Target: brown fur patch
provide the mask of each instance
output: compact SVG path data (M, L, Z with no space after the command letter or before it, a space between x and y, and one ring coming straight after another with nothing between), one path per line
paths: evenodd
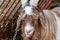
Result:
M38 19L36 19L32 17L32 20L30 19L31 20L27 19L27 20L30 24L31 21L31 25L32 23L34 27L35 25L35 30L33 35L29 38L26 39L27 40L27 39L30 40L55 40L56 38L56 26L55 22L56 22L54 15L50 12L46 13L44 12L39 14L41 15L38 17L36 18ZM22 20L22 27L21 25L22 29L22 33L25 35L24 32L24 27L26 23L26 20L24 20L23 22ZM26 37L27 36L23 36L24 40L25 40Z

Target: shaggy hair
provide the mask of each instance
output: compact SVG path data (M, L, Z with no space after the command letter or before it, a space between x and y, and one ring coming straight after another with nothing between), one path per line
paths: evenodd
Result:
M28 7L27 6L30 8L29 10L27 9L25 11L27 10L27 12L25 14L27 13L28 14L23 17L23 19L21 20L21 25L20 26L21 26L22 36L23 37L23 40L56 40L56 27L57 26L56 23L57 22L55 17L55 12L53 10L43 10L41 11L41 8L40 7L36 7L39 6L40 4L38 5L39 0L30 0L30 1L26 0L25 1L24 0L21 0L22 6L23 9L22 10L23 10ZM30 25L32 25L35 29L32 35L29 37L26 36L24 32L24 29L27 22L27 21L30 23ZM33 15L29 15L31 11L33 13ZM29 14L27 13L29 11ZM30 7L32 7L32 9ZM31 10L33 10L33 12ZM43 3L41 4L42 5ZM21 13L24 14L24 13ZM43 9L43 8L42 8ZM24 11L23 11L24 12ZM33 13L34 12L34 13ZM22 17L21 18L22 18ZM19 22L18 22L19 23Z
M27 16L29 15L25 16L25 17L21 22L21 28L23 40L56 40L56 20L54 14L49 10L43 10L43 11L39 13L38 11L39 14L38 14L34 16ZM24 33L24 29L26 22L27 21L32 25L35 27L35 32L34 30L33 36L32 34L30 38L26 37L26 35Z

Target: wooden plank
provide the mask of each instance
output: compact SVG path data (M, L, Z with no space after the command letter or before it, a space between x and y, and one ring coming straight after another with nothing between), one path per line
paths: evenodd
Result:
M0 0L0 6L2 4L4 0Z
M0 10L0 16L4 10L9 3L10 0L5 0L3 4L1 5Z
M19 2L13 11L6 19L8 19L3 23L6 23L5 28L6 26L9 22L9 19L12 19L15 13L17 12L21 5L21 4L20 0Z
M7 6L3 12L2 14L4 14L0 16L0 20L4 19L3 18L9 10L13 4L14 4L15 0L13 2L10 0L9 4ZM3 23L6 21L4 20L1 22L0 23L1 27L3 27Z
M20 0L16 0L14 4L13 6L12 4L12 6L7 14L6 13L5 20L7 19L8 16L9 18L9 14L11 17L11 13L14 11Z
M0 16L0 22L3 18L7 13L10 9L13 4L14 4L15 0L12 2L11 0L3 12Z
M21 3L20 1L14 10L8 18L8 19L12 19L14 15L18 10L21 5Z
M48 9L48 8L50 5L52 1L53 0L41 0L38 5L38 6L40 10L43 9Z

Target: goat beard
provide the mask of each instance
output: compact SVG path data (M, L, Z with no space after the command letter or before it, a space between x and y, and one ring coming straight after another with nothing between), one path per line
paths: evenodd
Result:
M33 34L29 37L26 37L25 33L23 36L23 40L40 40L40 31L37 31L41 29L36 29Z

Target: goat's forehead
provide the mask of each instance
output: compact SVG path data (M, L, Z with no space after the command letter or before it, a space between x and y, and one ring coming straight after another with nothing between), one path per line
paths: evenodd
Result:
M25 10L25 14L29 15L33 15L33 7L31 6L27 6L23 9Z
M30 6L26 6L25 9L26 11L26 9L30 10L34 7Z

